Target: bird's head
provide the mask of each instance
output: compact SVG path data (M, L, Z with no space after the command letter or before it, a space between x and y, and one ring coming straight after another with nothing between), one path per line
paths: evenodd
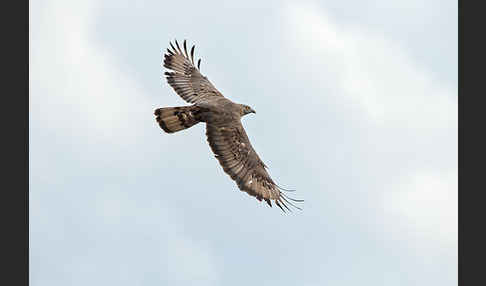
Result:
M250 113L255 113L256 115L256 113L251 107L247 105L241 104L240 107L241 107L240 112L241 116L243 116Z

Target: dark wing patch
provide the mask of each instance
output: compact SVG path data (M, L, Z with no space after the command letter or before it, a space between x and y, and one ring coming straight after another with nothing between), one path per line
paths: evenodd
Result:
M192 47L189 55L187 51L186 41L184 40L183 46L184 52L180 47L177 41L175 41L176 47L171 43L164 57L164 66L173 72L165 72L166 77L169 84L175 91L180 96L186 101L190 103L196 103L209 97L218 96L223 96L211 83L207 78L200 73L200 58L196 69L194 62L194 46Z
M289 201L302 202L302 200L297 200L290 198L282 193L280 188L275 184L265 169L265 165L261 160L251 145L244 129L239 120L237 122L230 122L225 126L218 126L207 124L207 139L211 148L223 169L237 184L239 189L246 192L260 201L265 200L268 205L272 206L271 201L273 200L277 206L285 212L284 208L290 210L287 204L300 209Z

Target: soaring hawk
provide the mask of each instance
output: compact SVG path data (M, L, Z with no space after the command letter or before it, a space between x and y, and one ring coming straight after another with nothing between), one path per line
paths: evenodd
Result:
M246 192L260 201L264 200L271 208L273 200L277 206L285 212L284 208L290 211L288 204L296 208L300 209L290 201L301 202L303 200L296 200L285 195L282 191L287 191L276 185L267 172L266 167L253 148L241 123L241 117L247 114L255 112L250 106L233 102L222 95L200 71L200 58L196 67L194 61L194 45L190 51L190 57L187 51L186 40L183 44L183 51L175 40L176 49L171 42L164 57L164 66L172 72L165 72L167 81L179 96L192 105L188 106L159 108L155 110L156 121L165 132L172 133L186 129L200 122L205 122L207 139L211 148L223 169L236 183L239 189Z

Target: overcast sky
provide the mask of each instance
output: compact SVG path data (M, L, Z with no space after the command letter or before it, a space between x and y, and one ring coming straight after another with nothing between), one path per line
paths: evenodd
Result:
M165 1L85 1L30 1L30 285L351 285L457 285L457 1L382 1ZM285 214L239 191L235 183L224 173L207 144L203 123L174 134L165 134L156 123L152 112L157 107L188 105L166 84L161 65L163 53L174 38L196 45L196 56L202 58L201 70L228 99L249 105L258 112L241 120L255 149L266 164L273 179L283 187L298 189L293 195L304 200L303 211Z

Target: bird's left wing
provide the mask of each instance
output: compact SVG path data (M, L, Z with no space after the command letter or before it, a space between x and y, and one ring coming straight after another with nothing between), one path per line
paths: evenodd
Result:
M290 198L282 193L280 188L273 181L267 172L265 164L261 160L251 145L249 140L240 120L232 120L223 126L210 124L208 122L206 134L209 144L216 157L226 173L237 183L239 189L246 192L260 201L264 200L272 207L271 200L274 200L275 204L283 210L282 206L290 210L286 204L299 208L289 201L301 202L301 200L297 200Z

